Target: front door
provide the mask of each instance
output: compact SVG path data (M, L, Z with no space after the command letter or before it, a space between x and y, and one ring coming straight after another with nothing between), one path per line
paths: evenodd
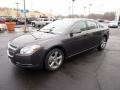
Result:
M80 21L76 23L75 23L71 29L72 36L71 34L69 37L69 39L67 43L67 46L69 54L73 55L83 51L89 48L89 46L90 40L89 40L91 36L91 34L87 32L87 25L85 21Z

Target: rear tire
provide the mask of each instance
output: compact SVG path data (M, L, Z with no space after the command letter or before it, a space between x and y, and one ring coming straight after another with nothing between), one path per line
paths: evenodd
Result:
M54 71L59 69L63 63L64 59L64 54L62 50L56 48L51 50L50 50L46 56L45 59L45 69L48 71Z
M35 27L36 26L35 23L32 23L32 26Z
M19 22L16 22L17 25L19 25Z
M106 37L103 37L101 41L99 46L97 47L98 51L99 49L100 51L105 49L107 42L107 41Z

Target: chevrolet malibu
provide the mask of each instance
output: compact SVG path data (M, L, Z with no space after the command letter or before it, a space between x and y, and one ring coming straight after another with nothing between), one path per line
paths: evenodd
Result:
M65 59L73 56L91 49L96 48L99 50L103 50L105 48L107 41L109 37L109 31L108 27L105 27L96 22L97 21L86 19L61 19L63 20L58 20L51 23L45 26L39 30L35 32L29 33L26 34L18 37L10 41L9 40L7 53L12 63L19 67L26 68L41 67L47 69L45 70L53 71L59 69L63 63L63 62Z

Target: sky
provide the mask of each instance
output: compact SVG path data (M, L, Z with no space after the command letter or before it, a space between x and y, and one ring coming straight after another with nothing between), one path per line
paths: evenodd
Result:
M72 10L72 0L26 0L26 8L33 11L33 10L37 10L43 13L51 13L55 15L67 15L71 14ZM109 11L116 11L116 9L120 8L120 0L75 0L74 5L73 4L74 8L74 9L73 13L75 14L79 14L77 15L83 14L87 15L89 13L103 13ZM22 9L23 9L23 0L0 0L0 7L5 7L16 8L16 4L14 3L18 2L19 4L19 8ZM90 12L89 9L89 4L93 4L92 5L90 8ZM86 9L83 8L86 7Z

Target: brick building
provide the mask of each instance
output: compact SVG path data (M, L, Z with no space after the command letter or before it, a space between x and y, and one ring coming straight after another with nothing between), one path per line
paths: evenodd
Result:
M24 17L24 14L20 12L22 11L20 10L18 10L18 15L17 13L17 9L12 8L8 8L4 7L6 8L0 8L0 16L10 16L14 17L19 16L20 17ZM42 13L38 11L30 11L26 14L28 18L29 17L39 17L45 15L49 17L53 15L47 13L45 14Z

